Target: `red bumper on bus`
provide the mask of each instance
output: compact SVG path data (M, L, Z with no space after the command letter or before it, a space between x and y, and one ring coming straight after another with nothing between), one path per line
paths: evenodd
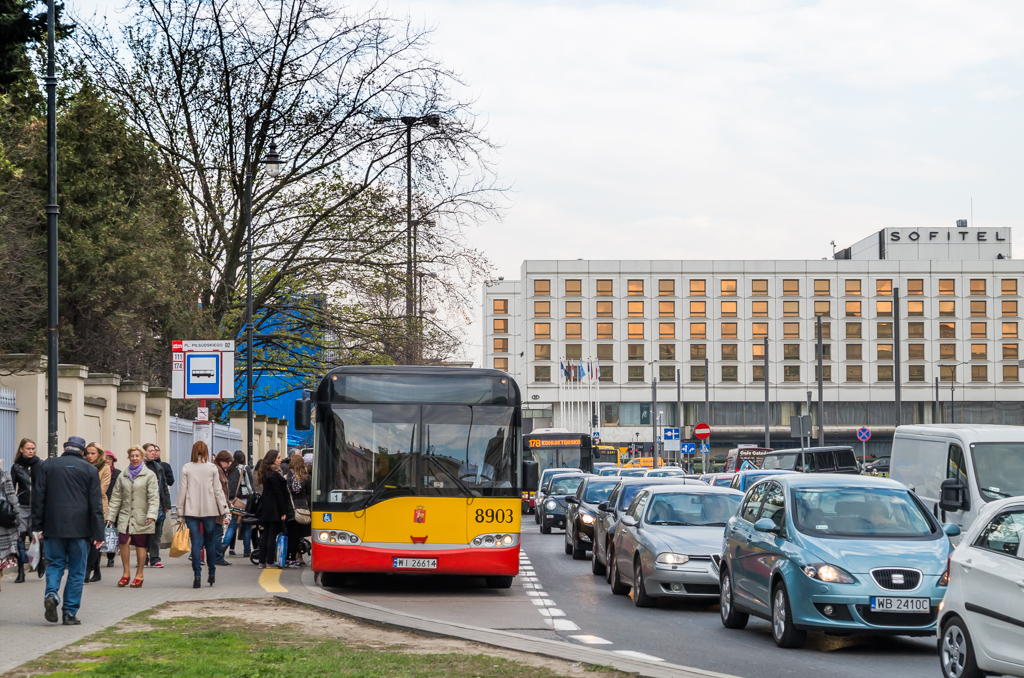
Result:
M387 572L407 574L498 575L517 575L519 571L519 545L506 548L470 548L447 550L416 549L414 550L378 548L353 545L342 546L326 545L314 542L312 546L312 569L317 572L362 573L378 573ZM437 567L428 569L408 569L395 566L395 558L406 559L437 559Z

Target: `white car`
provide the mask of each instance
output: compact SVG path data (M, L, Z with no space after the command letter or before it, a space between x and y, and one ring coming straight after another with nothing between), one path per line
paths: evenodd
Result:
M1011 497L986 504L971 528L963 535L960 544L951 557L947 572L948 587L940 609L938 648L941 667L946 678L979 678L990 673L1024 677L1024 535L1024 497Z

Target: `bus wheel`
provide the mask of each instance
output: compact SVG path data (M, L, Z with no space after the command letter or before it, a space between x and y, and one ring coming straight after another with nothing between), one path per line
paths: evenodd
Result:
M487 588L504 589L512 588L511 587L514 577L512 576L486 576L485 580Z
M320 574L320 582L322 587L331 588L339 588L345 586L345 575L340 573L324 572Z

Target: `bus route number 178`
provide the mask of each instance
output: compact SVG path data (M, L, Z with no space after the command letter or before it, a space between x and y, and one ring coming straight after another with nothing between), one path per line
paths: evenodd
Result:
M509 509L477 509L475 513L475 520L479 523L512 523L514 518L513 510Z

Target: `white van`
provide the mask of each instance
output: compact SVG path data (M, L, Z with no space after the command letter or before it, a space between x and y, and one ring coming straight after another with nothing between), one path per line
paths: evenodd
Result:
M1024 496L1024 427L999 425L945 424L898 426L894 436L890 465L890 476L914 491L941 522L952 522L967 531L985 503L1012 496Z

